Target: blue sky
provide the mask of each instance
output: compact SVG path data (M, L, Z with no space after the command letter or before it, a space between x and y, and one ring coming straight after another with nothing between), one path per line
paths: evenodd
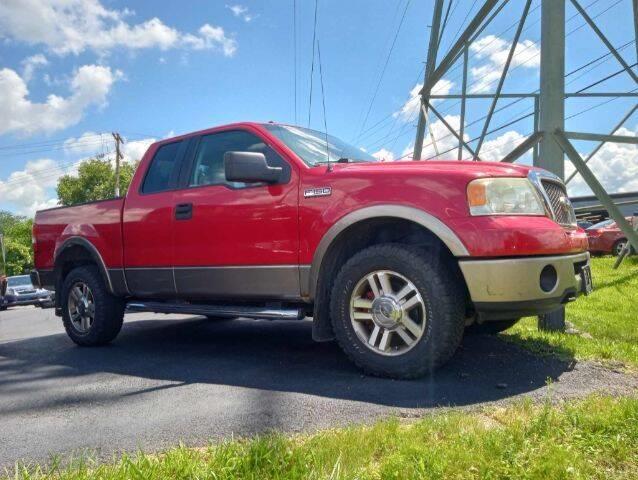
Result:
M74 171L79 160L98 154L112 156L113 142L107 132L118 131L126 138L125 153L127 160L137 160L151 140L238 120L279 121L306 125L308 121L314 9L314 0L297 0L297 111L295 116L294 75L293 0L261 1L227 1L203 0L142 2L130 0L3 0L0 6L0 208L30 215L38 208L55 204L55 184L59 175ZM328 131L388 160L399 158L412 149L417 101L414 95L422 78L433 0L318 0L317 35L321 51ZM512 0L471 49L469 84L472 91L493 92L524 4L523 0ZM538 88L540 0L534 0L504 91L531 92ZM591 16L596 16L603 31L631 65L636 59L630 0L580 0ZM608 146L590 163L610 191L638 190L638 156L633 146ZM605 99L568 101L568 129L606 133L633 104L625 98L597 107ZM607 50L577 15L567 23L567 73L603 55ZM511 150L533 129L529 118L492 134L483 147L484 156L495 161ZM568 90L576 91L618 70L620 65L610 56L568 77ZM481 1L455 0L440 49L445 52L464 23L471 5L475 13ZM468 103L468 139L479 135L489 103L481 100ZM311 127L324 129L319 66L315 63ZM526 100L496 114L491 124L494 128L531 110L532 102ZM636 87L624 73L594 88L590 91L625 91ZM456 67L437 87L441 92L459 92L461 69ZM451 124L458 125L459 102L449 100L435 104ZM440 121L432 124L439 152L455 147ZM638 117L631 117L622 133L635 135ZM571 193L587 193L587 188L576 178ZM424 159L436 155L428 139ZM585 155L594 145L581 143L577 147ZM576 14L568 5L568 19Z

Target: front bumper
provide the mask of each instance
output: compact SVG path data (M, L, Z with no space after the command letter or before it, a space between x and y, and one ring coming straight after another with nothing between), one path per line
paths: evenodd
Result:
M542 314L555 310L564 304L576 299L585 289L584 269L589 269L589 252L569 255L530 257L482 260L460 260L459 265L465 279L471 299L478 314L485 320L507 319ZM547 267L555 271L555 284L549 283L549 289L547 282L541 285L541 273Z

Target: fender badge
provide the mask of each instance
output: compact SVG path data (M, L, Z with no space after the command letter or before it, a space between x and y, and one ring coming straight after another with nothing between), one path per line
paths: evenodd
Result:
M304 197L307 198L317 197L324 196L330 196L331 194L331 187L322 187L318 188L312 188L304 190Z

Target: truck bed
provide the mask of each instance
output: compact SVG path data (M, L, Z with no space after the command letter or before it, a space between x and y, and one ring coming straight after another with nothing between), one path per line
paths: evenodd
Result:
M53 263L57 249L71 237L81 237L90 242L99 252L106 267L117 268L122 266L123 253L122 240L122 212L124 204L124 198L118 198L93 202L67 207L60 207L36 212L34 227L34 262L38 269L54 269Z

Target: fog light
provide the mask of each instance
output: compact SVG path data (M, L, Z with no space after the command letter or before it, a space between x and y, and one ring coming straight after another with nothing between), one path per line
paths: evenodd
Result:
M555 268L551 265L547 265L542 269L540 276L540 288L545 292L550 292L556 287L558 279L557 272Z

